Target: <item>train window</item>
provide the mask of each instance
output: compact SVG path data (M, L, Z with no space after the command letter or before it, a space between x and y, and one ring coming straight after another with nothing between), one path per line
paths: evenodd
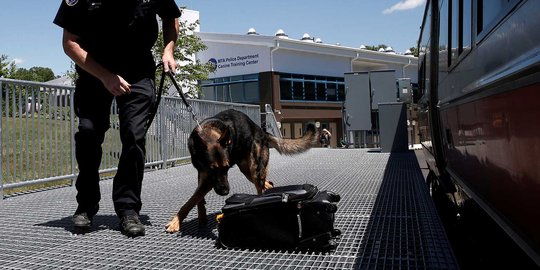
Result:
M449 24L448 26L449 20L449 0L443 0L441 4L440 15L440 24L439 47L439 72L446 72L449 65L449 56L448 52L449 46Z
M478 0L478 10L479 14L478 19L478 33L481 33L482 31L487 29L489 25L493 23L498 16L502 12L504 5L510 0L488 0L490 1Z
M420 65L418 77L419 87L419 93L417 94L420 96L415 98L419 99L419 97L423 96L426 91L425 86L426 75L425 68L425 64L426 58L424 55L420 61L419 60ZM415 97L413 94L413 98ZM418 101L414 102L417 103Z
M461 21L462 21L460 32L461 32L460 53L461 54L470 50L471 48L471 43L472 21L472 0L462 0L462 5L461 11L462 17Z
M451 45L449 53L450 53L449 58L449 66L456 62L459 52L459 47L458 42L459 44L460 8L460 2L462 1L456 0L450 0L450 7L449 11L450 23L450 43Z
M424 20L422 24L421 36L418 43L419 47L418 49L419 51L419 55L421 55L425 53L429 44L431 28L431 7L427 7L427 8ZM428 3L429 6L432 3Z
M428 7L426 9L426 13L425 13L421 28L421 33L418 44L418 48L419 58L426 54L429 45L431 32L431 2L427 2Z
M450 39L451 47L449 61L448 65L454 65L462 54L470 50L471 44L472 10L472 0L451 0L450 5L451 9L449 10L450 14Z
M477 0L477 15L476 19L477 31L477 35L482 38L501 21L502 21L503 17L507 15L515 5L522 0Z

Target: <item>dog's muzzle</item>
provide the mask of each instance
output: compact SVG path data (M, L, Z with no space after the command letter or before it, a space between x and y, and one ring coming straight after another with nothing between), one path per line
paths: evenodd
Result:
M214 190L218 195L223 196L225 196L229 194L229 190L230 190L228 183L219 183L219 182L214 186Z

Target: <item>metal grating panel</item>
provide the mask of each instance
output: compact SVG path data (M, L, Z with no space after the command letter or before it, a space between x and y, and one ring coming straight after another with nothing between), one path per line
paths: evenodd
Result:
M419 168L413 153L373 153L360 149L312 149L308 153L293 157L280 156L272 149L269 179L278 185L311 183L323 190L331 190L340 194L342 199L338 206L335 227L343 231L336 250L328 253L246 250L227 250L216 247L217 231L214 218L224 204L225 198L212 193L207 196L207 205L210 222L207 229L199 229L195 210L185 219L180 233L171 235L164 232L164 226L195 189L197 172L191 165L146 173L143 194L142 220L147 226L147 235L136 239L127 238L120 233L110 197L113 181L103 181L101 209L95 218L92 231L83 235L73 234L70 218L76 207L74 188L65 188L7 198L0 207L0 268L11 269L384 269L458 269L457 265L440 221L427 191ZM254 193L255 189L235 167L229 174L232 192Z

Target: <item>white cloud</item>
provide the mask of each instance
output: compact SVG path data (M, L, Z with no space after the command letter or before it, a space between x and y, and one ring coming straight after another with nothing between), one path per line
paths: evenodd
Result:
M395 11L401 11L406 10L413 9L420 6L424 4L426 0L403 0L389 8L385 9L382 14L389 14Z
M14 58L12 62L16 65L17 65L21 64L25 62L23 59L18 58Z

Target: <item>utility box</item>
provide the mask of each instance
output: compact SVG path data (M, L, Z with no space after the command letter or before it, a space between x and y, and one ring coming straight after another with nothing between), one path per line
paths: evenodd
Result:
M394 102L390 103L378 103L379 111L379 124L381 152L404 152L408 151L407 115L405 103L399 102Z
M370 81L372 101L372 109L374 110L378 109L378 103L396 102L398 98L397 92L395 70L385 70L383 71L370 71Z
M346 92L345 105L345 114L343 118L347 130L370 130L372 126L371 121L371 107L370 84L370 77L368 72L355 72L353 73L344 73L344 79Z
M400 78L397 80L398 94L399 98L399 102L407 103L411 103L413 98L412 87L410 78Z

